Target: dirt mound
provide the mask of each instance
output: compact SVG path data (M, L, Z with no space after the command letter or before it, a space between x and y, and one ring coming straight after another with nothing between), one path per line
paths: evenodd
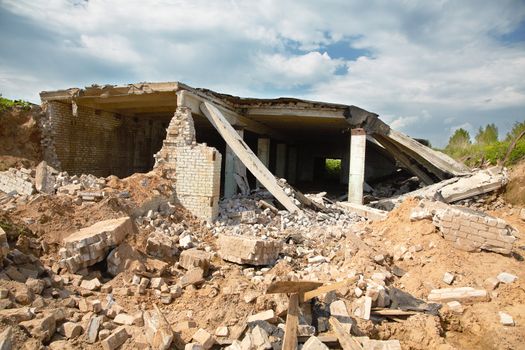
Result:
M42 157L41 147L40 143L41 137L38 125L38 121L42 112L41 107L34 105L29 110L22 108L14 107L0 113L0 144L0 171L8 169L10 167L16 167L23 166L27 168L36 165L41 161Z
M525 206L525 159L514 166L511 170L509 176L509 182L506 187L504 194L504 197L507 203L514 205Z

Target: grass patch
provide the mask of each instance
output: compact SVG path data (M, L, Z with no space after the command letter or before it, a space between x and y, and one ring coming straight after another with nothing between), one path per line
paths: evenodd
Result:
M497 141L489 144L471 144L459 146L448 146L442 151L455 159L464 162L467 166L476 167L482 165L483 163L487 163L494 165L503 160L512 141ZM510 155L506 165L512 165L525 158L525 139L521 139L517 143Z

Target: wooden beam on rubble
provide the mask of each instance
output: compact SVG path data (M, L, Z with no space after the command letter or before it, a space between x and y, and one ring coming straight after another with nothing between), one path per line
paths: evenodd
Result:
M283 190L279 185L275 177L262 163L240 136L220 111L211 102L203 102L200 106L201 111L210 121L238 158L264 186L288 211L293 212L302 213L301 209L295 204L291 198L287 196Z

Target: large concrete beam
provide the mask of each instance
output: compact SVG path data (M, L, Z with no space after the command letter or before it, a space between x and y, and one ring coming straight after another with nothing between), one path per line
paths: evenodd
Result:
M301 212L301 209L285 194L283 190L278 184L273 174L266 168L249 147L242 139L228 121L216 107L211 102L203 102L200 106L201 111L211 122L235 154L252 173L279 202L290 212Z
M280 140L286 140L288 137L284 134L265 125L241 115L239 113L225 105L218 105L212 101L211 101L227 120L232 125L262 135L270 136ZM182 90L177 93L179 105L189 107L192 111L192 113L202 115L200 107L201 103L208 102L212 99L205 95L201 96L186 90Z

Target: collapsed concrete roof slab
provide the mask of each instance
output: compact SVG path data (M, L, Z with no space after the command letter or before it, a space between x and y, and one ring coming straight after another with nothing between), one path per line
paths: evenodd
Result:
M108 85L93 85L82 89L76 88L54 91L43 91L40 95L43 102L58 101L72 104L73 112L78 107L85 107L131 117L160 117L169 118L179 106L190 107L196 126L214 129L201 110L200 105L204 102L212 102L233 128L241 128L257 134L288 142L297 138L323 140L348 131L351 128L363 128L393 157L405 168L417 176L427 185L444 179L469 173L468 168L440 152L436 151L401 133L392 129L380 119L378 115L356 106L283 97L273 99L245 98L219 93L206 89L194 88L180 82L151 83L145 82L120 86Z

